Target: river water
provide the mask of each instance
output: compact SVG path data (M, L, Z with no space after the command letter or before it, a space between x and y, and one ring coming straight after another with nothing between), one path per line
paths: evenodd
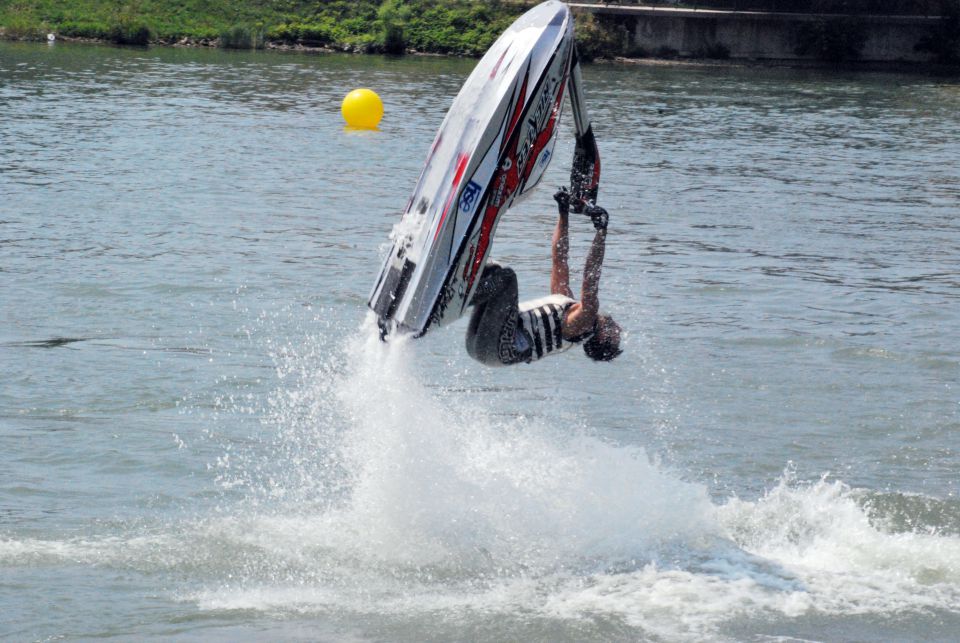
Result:
M0 43L0 638L10 640L113 638L144 640L659 640L956 640L960 616L960 83L932 77L763 68L595 65L583 71L605 167L600 202L611 211L611 229L600 299L627 331L624 356L607 365L574 354L512 369L485 369L463 353L464 322L385 348L375 337L364 307L392 228L412 189L437 126L475 61ZM548 289L553 186L564 183L572 147L567 113L557 156L540 190L506 215L493 254L520 274L522 298ZM338 111L341 96L362 85L379 91L387 112L379 132L346 131ZM588 222L572 220L572 267L579 272L590 236Z

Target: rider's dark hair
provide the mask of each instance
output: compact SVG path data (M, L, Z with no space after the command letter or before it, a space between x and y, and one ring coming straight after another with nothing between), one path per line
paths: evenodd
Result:
M623 352L619 347L619 328L609 316L603 315L598 315L594 323L592 336L583 343L583 348L586 355L596 361L611 361ZM611 338L609 330L612 328L618 332ZM601 327L603 327L605 337L601 339Z
M586 355L592 359L598 361L611 361L623 352L619 347L619 343L608 340L601 340L595 335L583 343L583 349Z

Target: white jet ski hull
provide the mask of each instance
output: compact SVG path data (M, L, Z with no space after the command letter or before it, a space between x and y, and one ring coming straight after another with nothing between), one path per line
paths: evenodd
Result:
M573 76L579 82L579 67L575 63L572 16L564 4L551 0L532 8L507 29L482 58L454 100L436 136L424 168L400 222L392 232L393 245L368 303L376 311L383 334L396 330L422 336L432 324L445 325L463 316L488 256L498 221L511 204L538 183L552 156L564 90ZM594 199L600 170L596 147L578 88L571 86L577 135L577 153L572 178L575 197Z

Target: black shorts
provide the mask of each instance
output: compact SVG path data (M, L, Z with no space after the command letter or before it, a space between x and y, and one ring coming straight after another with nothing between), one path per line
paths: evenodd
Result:
M473 308L466 336L466 349L470 356L488 366L502 366L528 361L532 353L530 340L519 326L518 285L516 273L511 269L492 263L485 266L470 304Z

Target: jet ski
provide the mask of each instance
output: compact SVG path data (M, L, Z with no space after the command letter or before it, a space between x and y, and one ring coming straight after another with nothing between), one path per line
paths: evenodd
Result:
M569 93L576 135L575 150L571 173L571 210L578 211L596 199L600 174L599 154L583 98L580 67L573 36L573 17L565 4L552 0L533 7L513 23L488 50L457 94L432 144L419 180L391 237L393 244L367 304L377 315L382 337L397 332L422 336L430 327L446 325L461 318L468 306L491 248L500 216L538 184L552 159L565 90Z

